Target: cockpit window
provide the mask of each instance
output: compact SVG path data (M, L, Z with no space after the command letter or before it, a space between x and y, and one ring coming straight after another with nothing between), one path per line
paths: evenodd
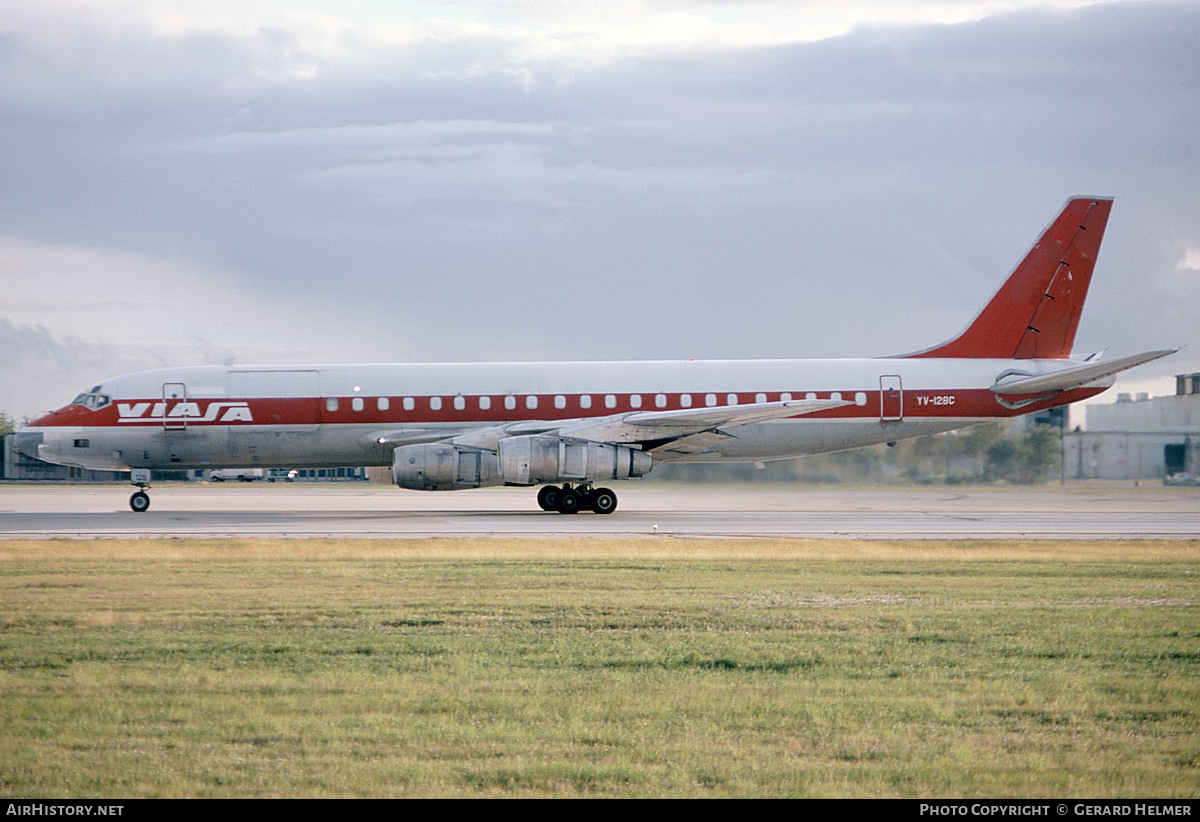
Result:
M111 401L111 397L107 395L99 393L95 388L91 391L82 393L72 401L71 405L82 405L91 410L98 410L108 405Z

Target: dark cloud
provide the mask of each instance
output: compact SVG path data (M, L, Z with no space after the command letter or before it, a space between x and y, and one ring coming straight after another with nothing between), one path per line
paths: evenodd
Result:
M1122 351L1190 342L1196 323L1181 306L1200 304L1197 274L1177 266L1200 246L1200 210L1195 201L1200 129L1200 6L1126 1L1067 12L1027 11L951 26L869 28L817 43L632 57L589 65L516 58L512 34L484 29L390 40L350 26L330 33L324 49L285 25L242 33L155 33L133 21L59 18L0 30L0 161L3 233L47 244L76 244L192 261L237 277L245 300L309 297L323 319L297 318L306 329L355 339L362 357L440 359L872 355L922 348L961 329L1068 196L1083 193L1118 197L1079 344Z

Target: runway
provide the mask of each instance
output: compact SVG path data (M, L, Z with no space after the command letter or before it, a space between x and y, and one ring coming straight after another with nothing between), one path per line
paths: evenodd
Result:
M629 483L616 486L621 505L614 515L544 513L537 509L532 489L501 488L427 494L371 484L258 484L216 485L181 483L154 486L151 511L135 515L126 505L131 489L120 486L64 485L0 485L0 538L293 537L387 538L474 537L621 537L667 535L702 538L733 537L801 537L885 539L1139 539L1200 539L1200 489L1135 488L1131 483L1032 488L912 487L847 488L673 486Z

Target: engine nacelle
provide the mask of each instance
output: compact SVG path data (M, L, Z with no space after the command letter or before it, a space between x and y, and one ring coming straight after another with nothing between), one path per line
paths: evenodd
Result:
M592 441L549 436L520 436L499 440L499 471L504 482L517 485L530 485L565 481L572 482L616 479L643 476L651 470L653 462L651 455L635 448Z
M445 443L431 443L397 447L393 455L393 480L399 487L417 490L460 490L501 484L497 451Z

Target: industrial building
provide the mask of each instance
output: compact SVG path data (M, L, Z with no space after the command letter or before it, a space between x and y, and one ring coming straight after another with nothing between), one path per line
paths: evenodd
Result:
M39 481L116 483L130 481L128 472L102 471L57 465L28 456L16 448L14 436L0 436L0 479L27 482ZM246 476L232 478L297 481L366 481L367 469L360 467L338 468L289 470L273 469L245 469L241 473ZM154 479L161 481L204 481L212 478L213 471L203 470L155 471ZM390 469L387 478L390 483Z
M1117 403L1086 407L1086 430L1069 432L1064 438L1065 477L1069 479L1161 479L1182 474L1200 476L1200 373L1177 375L1175 395L1152 397L1147 394L1119 394Z
M126 481L128 477L128 472L101 471L56 465L28 456L15 447L15 437L7 435L0 438L0 479L27 481L88 482L99 482L108 483Z

